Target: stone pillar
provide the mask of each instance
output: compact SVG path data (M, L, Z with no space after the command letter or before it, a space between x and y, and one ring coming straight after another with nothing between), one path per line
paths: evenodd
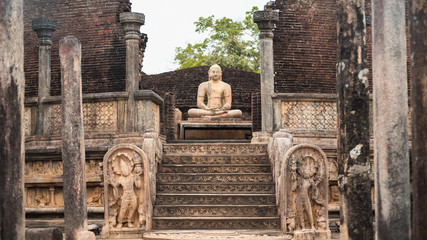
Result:
M36 135L44 135L48 133L47 130L49 126L49 121L47 112L48 108L43 104L43 98L50 96L51 68L51 48L52 42L51 38L52 34L56 29L56 21L54 20L43 18L39 18L32 21L32 29L36 32L39 39L39 69L38 92L38 108L36 126Z
M261 76L260 74L261 82L261 124L262 132L273 133L273 104L271 96L274 92L274 75L273 52L273 36L274 38L273 29L275 28L275 24L279 19L279 12L274 10L266 10L264 11L259 11L254 13L253 18L254 22L257 24L260 31L260 48L261 70Z
M416 240L424 239L427 234L427 209L425 205L427 201L427 97L427 63L426 59L427 45L427 0L411 0L409 10L411 53L411 97L412 119L412 187L413 195L412 238Z
M68 36L61 40L59 44L59 51L61 66L62 100L62 149L63 171L64 193L64 206L65 232L67 240L87 239L80 236L87 232L87 198L85 172L85 151L84 138L83 119L81 77L81 44L74 36ZM94 240L96 235L92 234Z
M2 0L0 3L0 94L0 187L1 191L0 196L0 239L10 239L25 240L25 234L24 187L24 166L25 162L24 131L24 126L23 122L24 114L24 87L25 83L24 74L23 19L23 0Z
M128 123L127 130L130 131L135 131L135 105L134 92L139 89L139 73L140 71L139 58L140 60L139 53L140 35L141 37L140 29L141 25L143 25L145 21L145 16L141 13L128 12L124 12L120 14L120 21L124 27L126 44L126 90L129 95L128 101L127 122Z
M374 239L370 171L370 155L369 90L366 36L365 13L365 0L350 1L338 0L338 53L337 76L337 91L338 97L337 102L338 124L338 172L339 176L338 183L340 190L340 239Z
M380 240L391 239L397 239L401 240L410 239L410 186L408 140L408 110L406 48L405 5L405 1L397 0L373 0L373 66L374 146L375 168L375 205L376 239Z

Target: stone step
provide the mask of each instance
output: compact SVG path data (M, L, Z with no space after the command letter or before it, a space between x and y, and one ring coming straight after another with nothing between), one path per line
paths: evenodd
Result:
M228 165L220 164L161 164L159 168L158 173L271 173L271 168L270 164L226 164Z
M268 156L265 154L253 154L245 156L243 155L226 155L222 154L194 155L189 154L183 155L175 155L169 154L171 155L164 155L163 158L162 164L240 164L244 165L251 164L269 164Z
M199 183L191 182L182 182L178 183L157 183L157 191L165 193L165 192L174 193L275 193L275 187L273 182L269 183L256 183L250 182L228 183L211 183L197 182Z
M192 144L165 144L163 150L166 155L195 154L199 155L214 154L233 154L240 155L263 154L267 154L267 144L258 144L236 143L199 143L194 143Z
M187 229L279 229L280 227L279 217L153 217L153 229L180 229L178 230Z
M271 173L218 173L161 173L157 174L157 183L174 183L187 182L210 183L235 183L239 182L252 183L273 183L273 178Z
M156 204L160 205L171 204L177 205L196 204L207 204L214 205L225 204L229 205L234 204L244 205L263 204L275 204L276 200L275 198L275 194L253 194L255 193L247 194L211 194L201 193L197 194L193 193L158 193L156 196Z
M277 209L275 205L156 205L154 208L154 216L157 217L223 217L227 216L232 217L240 217L244 216L249 217L273 217L277 216Z
M144 233L143 238L147 240L288 240L293 239L291 235L284 234L281 230L256 230L240 229L238 230L182 230L178 231L174 230L155 230L150 232Z

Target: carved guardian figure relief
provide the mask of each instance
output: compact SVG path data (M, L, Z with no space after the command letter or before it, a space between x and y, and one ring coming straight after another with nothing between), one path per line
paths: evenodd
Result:
M104 166L105 216L103 232L103 236L108 237L114 237L114 235L133 234L146 230L147 226L147 218L152 218L147 215L147 206L151 203L148 196L149 192L148 169L148 162L144 152L136 146L128 145L119 145L109 150L105 156L103 166Z
M314 145L303 144L295 146L288 150L283 159L282 174L281 180L284 187L283 196L284 201L280 211L283 231L293 233L297 240L299 236L305 238L309 235L318 236L330 239L330 234L327 209L328 203L328 162L325 153L318 147Z

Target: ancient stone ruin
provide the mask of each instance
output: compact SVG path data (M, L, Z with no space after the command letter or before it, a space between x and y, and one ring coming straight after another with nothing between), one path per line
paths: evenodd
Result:
M144 14L132 12L130 0L67 1L6 0L0 3L0 203L0 239L56 239L79 240L98 239L266 239L270 240L381 239L424 239L427 234L426 207L426 119L426 0L335 1L278 0L268 2L263 10L255 12L253 20L260 30L260 73L250 73L217 65L203 66L149 76L140 71L149 34L140 33L140 28L145 22ZM408 104L408 88L412 101Z

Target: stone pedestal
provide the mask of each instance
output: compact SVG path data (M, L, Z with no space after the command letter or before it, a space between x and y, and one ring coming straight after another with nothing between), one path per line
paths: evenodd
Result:
M249 140L251 137L251 122L245 121L241 121L241 119L226 118L220 119L193 118L186 121L180 121L179 125L180 129L180 139L185 140L211 140L215 139L230 140Z
M340 239L366 239L373 239L374 235L372 223L373 219L371 195L370 164L370 135L369 108L370 100L369 95L368 68L366 44L365 5L364 0L356 1L338 1L338 53L337 76L337 88L338 98L337 102L338 124L338 152L337 156L338 164L338 184L340 188L340 213L341 217L340 230Z
M0 187L1 191L0 196L0 239L10 239L25 240L25 234L24 185L24 166L25 162L24 131L24 87L25 83L24 74L23 21L23 0L3 0L0 4L0 103Z
M263 11L254 12L253 19L258 26L260 30L260 47L261 69L261 108L262 132L273 132L273 104L271 96L274 92L274 74L273 51L273 29L275 28L275 24L279 19L279 12L274 10L267 10Z
M394 239L410 239L410 185L408 143L408 114L406 38L405 13L405 2L398 0L374 0L372 4L373 8L373 80L374 132L375 183L375 229L377 240Z
M48 107L44 106L43 102L44 98L50 96L51 68L51 51L52 39L51 41L52 34L56 29L56 21L54 20L43 18L39 18L32 21L32 29L36 32L39 39L39 70L38 93L38 108L36 126L36 135L44 135L48 133L49 124L49 120Z
M81 44L75 37L69 36L61 40L59 44L59 50L61 65L62 103L62 149L63 171L64 195L64 208L65 232L67 240L95 239L95 235L87 231L87 198L85 172L85 147L84 138L83 119L81 77Z
M127 131L135 131L135 105L134 92L139 89L139 71L140 73L139 64L139 53L140 35L141 37L140 29L141 25L143 25L145 21L145 17L143 13L124 12L120 14L120 21L124 28L126 44L126 90L129 94L128 101L127 120L128 124Z

